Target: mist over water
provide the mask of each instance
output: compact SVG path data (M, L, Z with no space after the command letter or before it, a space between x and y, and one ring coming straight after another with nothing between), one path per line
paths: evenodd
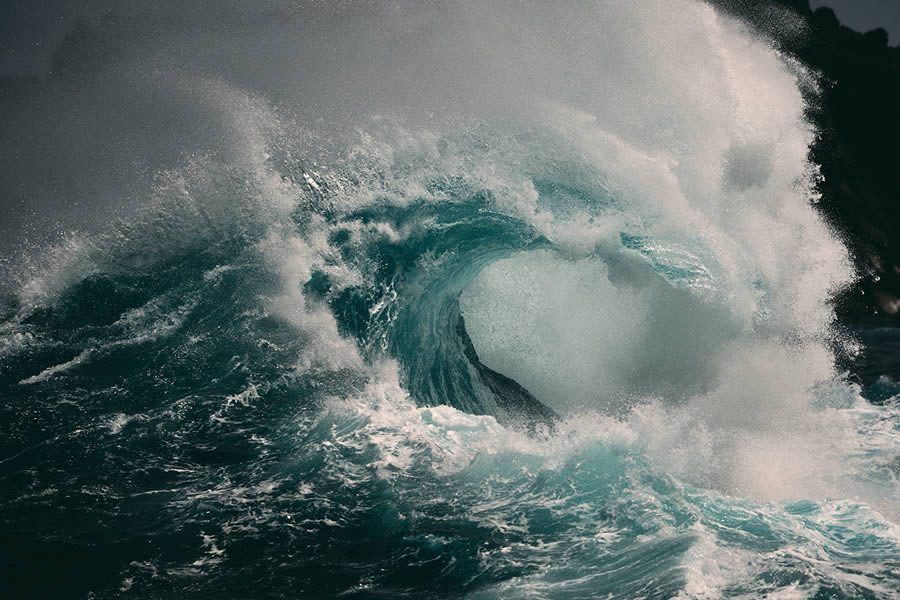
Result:
M836 324L831 299L855 278L847 251L815 210L818 170L807 157L816 133L804 117L803 91L815 90L815 77L756 33L702 1L432 2L418 7L390 3L125 5L77 26L58 50L46 79L10 81L0 101L3 281L0 291L0 459L3 571L13 597L73 593L80 597L523 597L536 598L891 597L899 594L898 404L870 405L837 365L860 349Z

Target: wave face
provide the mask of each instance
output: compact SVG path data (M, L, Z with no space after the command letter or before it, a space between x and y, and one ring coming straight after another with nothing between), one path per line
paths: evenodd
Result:
M837 329L829 299L854 278L846 250L814 210L817 170L806 158L815 133L804 119L801 88L815 84L808 74L749 31L698 1L435 4L416 10L374 5L288 15L239 14L242 34L198 27L199 11L172 17L146 36L127 36L131 21L107 23L96 35L122 45L121 62L91 67L87 85L60 86L34 112L42 123L67 102L76 115L109 113L108 126L72 133L88 149L118 138L152 175L142 181L119 156L116 177L96 173L83 226L6 259L0 309L0 485L2 571L14 594L77 594L83 597L279 597L668 598L761 597L873 598L900 595L897 444L900 403L869 404L835 364L859 349ZM140 140L155 118L139 97L149 89L177 152ZM56 168L83 168L79 158Z

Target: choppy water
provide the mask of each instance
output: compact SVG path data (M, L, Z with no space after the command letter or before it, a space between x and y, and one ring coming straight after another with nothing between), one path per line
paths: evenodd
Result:
M0 569L11 597L474 598L887 598L900 596L900 405L887 378L864 390L837 366L864 348L835 323L830 298L854 277L845 250L814 210L816 169L806 159L814 133L804 120L800 87L814 85L809 75L708 5L686 2L576 3L567 8L440 5L422 13L377 13L379 49L358 85L385 101L387 87L414 94L397 111L344 109L341 124L308 118L301 100L219 74L177 72L160 91L211 112L212 151L188 153L177 167L155 170L152 189L104 224L67 233L6 258L0 324ZM452 100L452 116L421 115L434 101L413 76L440 67L433 86L478 82ZM424 30L431 43L398 76L385 38ZM339 24L328 36L352 35Z

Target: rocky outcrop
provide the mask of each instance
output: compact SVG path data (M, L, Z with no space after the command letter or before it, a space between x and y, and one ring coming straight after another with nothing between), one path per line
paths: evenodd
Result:
M837 299L837 311L846 320L853 321L877 313L892 315L900 323L900 162L900 46L888 46L888 33L883 29L860 33L842 25L832 10L825 7L812 11L807 0L772 0L777 9L784 12L773 17L772 6L734 0L716 0L716 4L749 21L776 39L782 49L813 69L819 76L818 90L809 90L809 118L819 128L820 135L812 150L812 159L820 165L824 179L820 185L822 196L819 206L828 220L843 238L852 252L861 277L856 286Z

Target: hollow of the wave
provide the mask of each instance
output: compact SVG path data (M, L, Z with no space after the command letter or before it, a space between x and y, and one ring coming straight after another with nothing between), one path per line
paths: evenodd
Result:
M714 384L717 354L738 331L726 311L670 284L640 261L626 255L603 258L594 257L572 260L556 252L541 250L519 253L487 266L460 295L460 306L470 338L483 364L521 384L543 403L561 413L587 409L616 413L626 410L637 401L651 396L677 400L704 391Z

